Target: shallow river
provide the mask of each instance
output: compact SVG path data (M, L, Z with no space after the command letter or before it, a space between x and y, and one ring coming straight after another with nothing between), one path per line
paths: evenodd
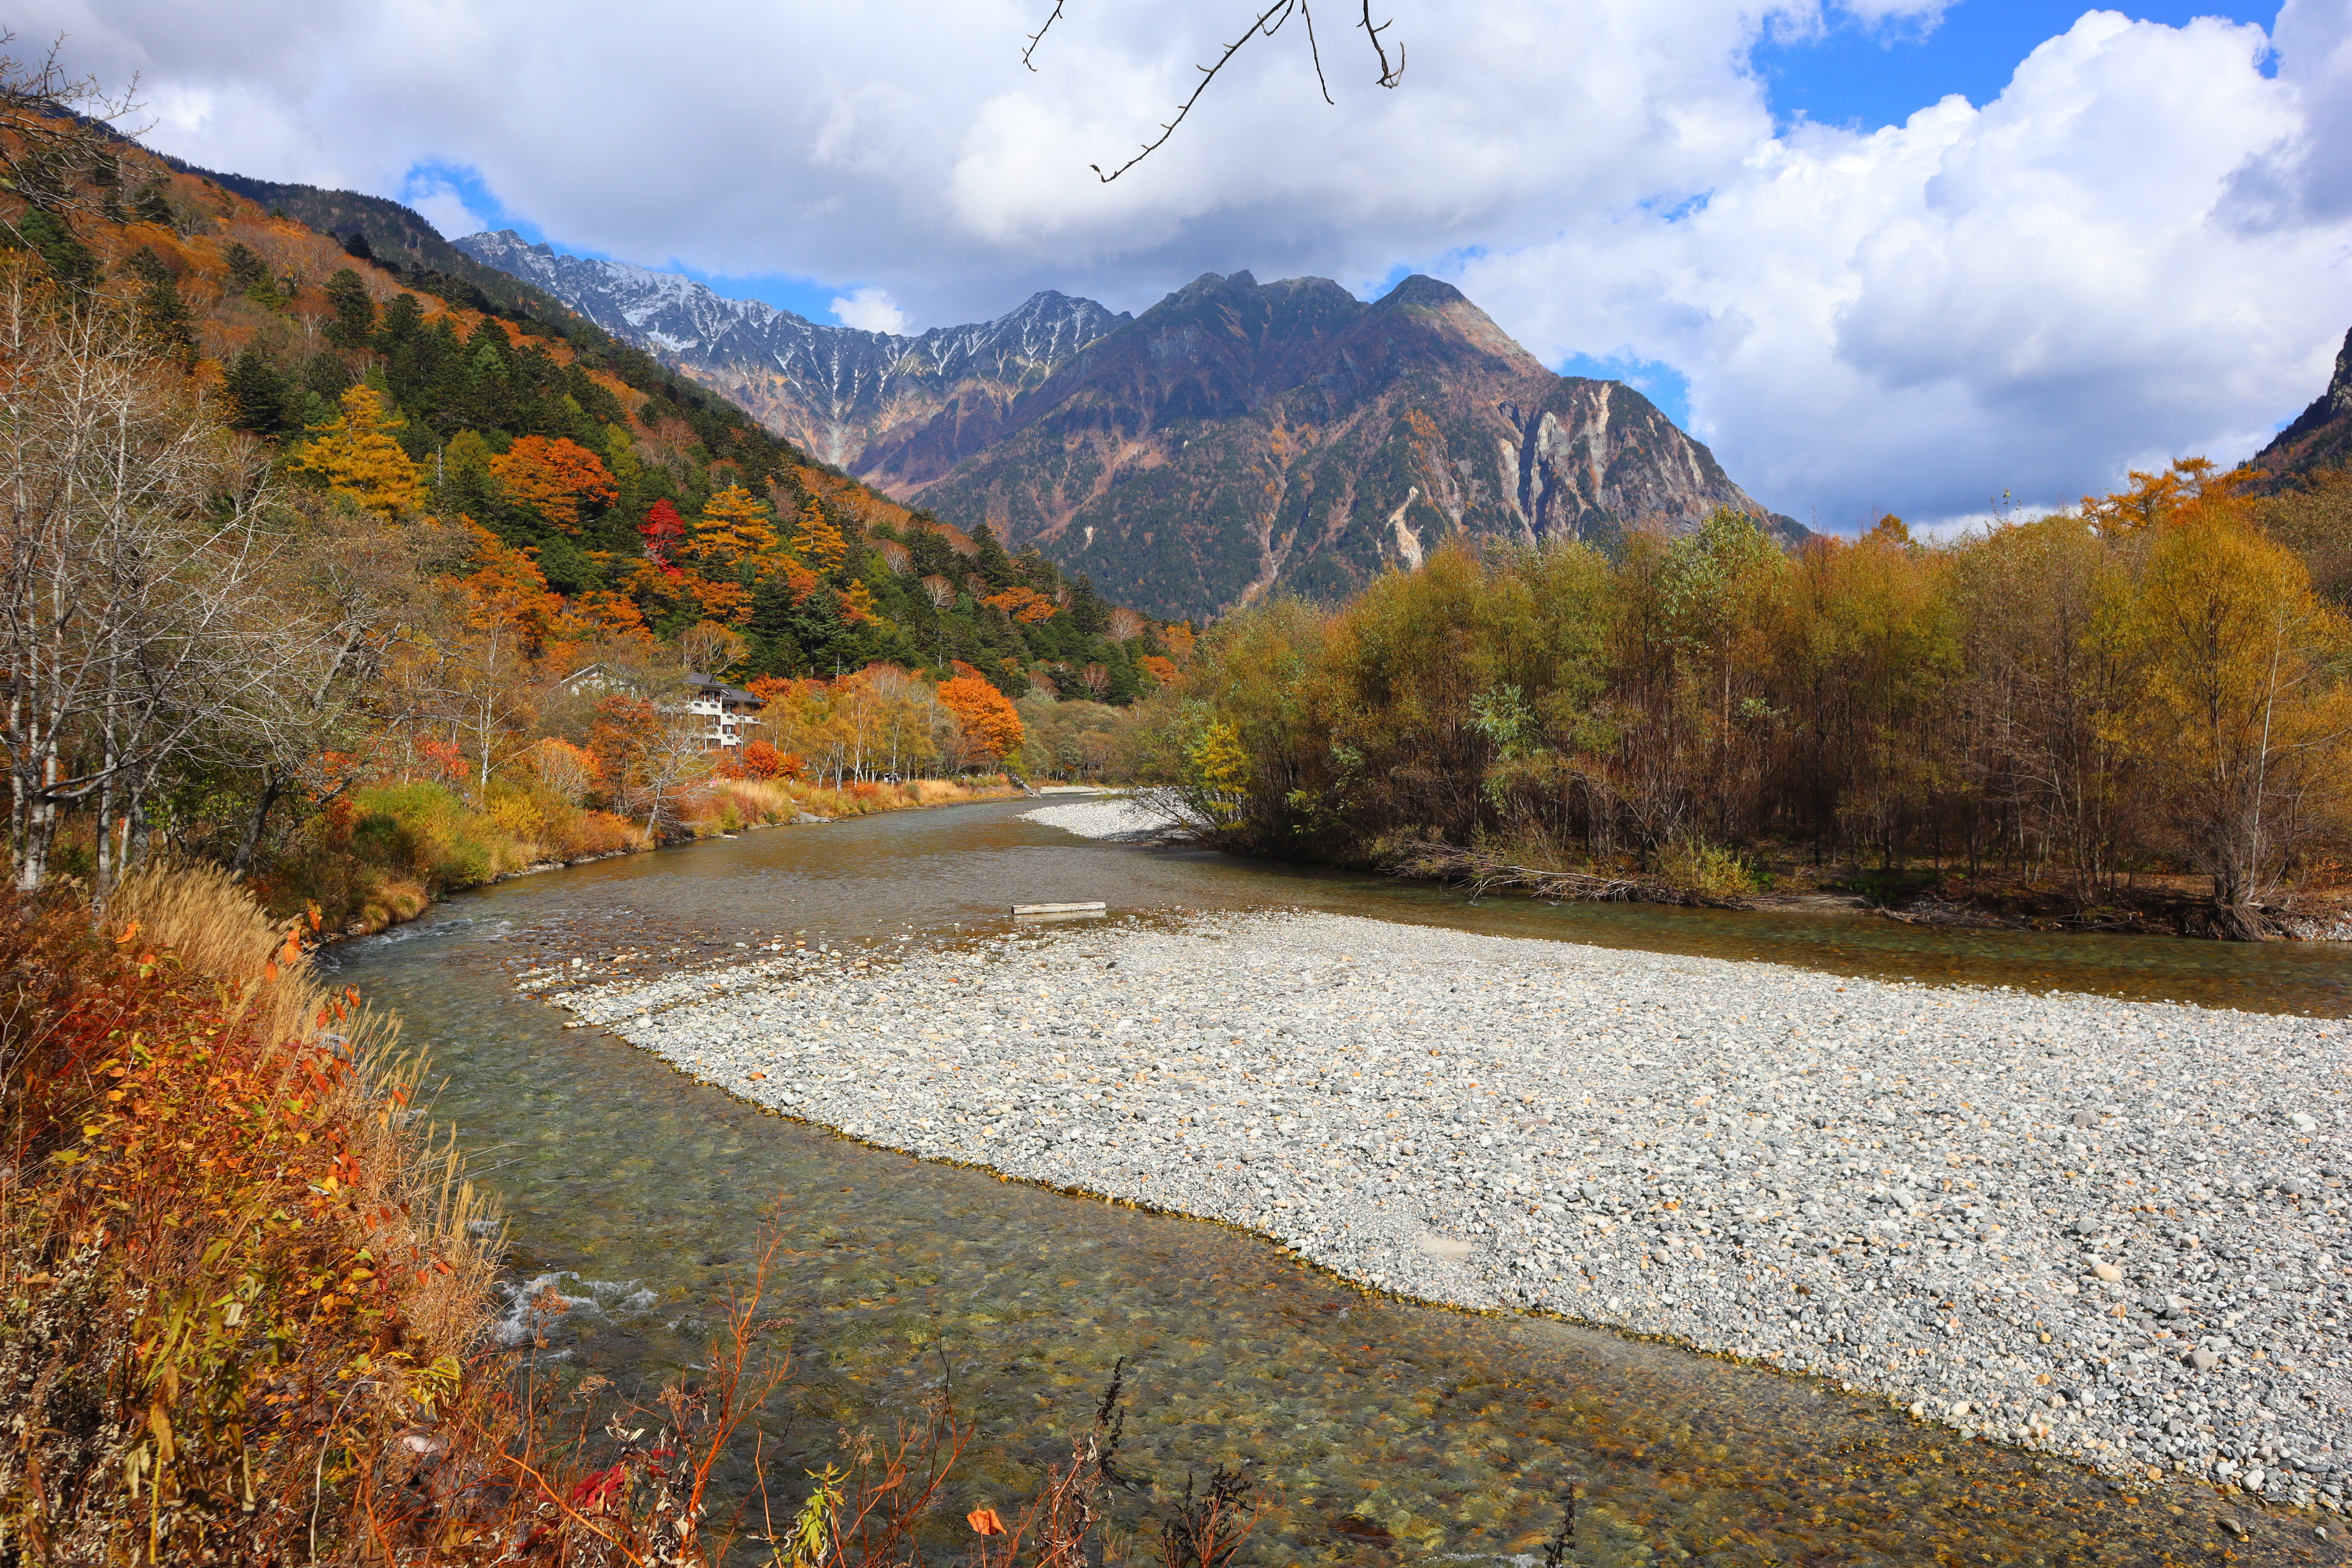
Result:
M436 1116L451 1123L508 1216L513 1281L572 1301L544 1331L566 1367L641 1391L698 1360L712 1300L742 1270L772 1214L788 1242L771 1301L790 1317L797 1374L762 1423L777 1511L795 1506L847 1425L888 1428L917 1415L949 1371L958 1408L982 1428L950 1492L958 1510L1016 1502L1082 1426L1118 1358L1129 1363L1129 1468L1163 1487L1245 1459L1270 1507L1244 1561L1265 1563L1537 1560L1568 1485L1580 1493L1577 1563L2118 1563L2347 1562L2340 1521L2264 1510L2183 1484L2125 1489L2066 1465L1970 1441L1817 1383L1550 1321L1467 1314L1366 1296L1235 1230L1056 1194L877 1151L752 1109L514 992L509 972L551 957L652 952L656 966L724 961L755 940L892 946L1001 929L1009 903L1103 898L1117 910L1289 906L1660 951L1770 959L1852 973L1954 980L2343 1016L2352 1013L2352 961L2325 947L1931 931L1859 916L1757 914L1503 900L1183 851L1096 845L1019 819L1017 801L779 830L520 879L449 901L416 925L339 950L344 972L434 1054ZM1140 1490L1112 1511L1136 1522L1153 1506Z

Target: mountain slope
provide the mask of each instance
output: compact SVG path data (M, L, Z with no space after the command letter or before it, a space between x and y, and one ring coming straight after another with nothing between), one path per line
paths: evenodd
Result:
M1042 680L1124 703L1150 687L1167 650L1154 627L1063 576L1047 560L932 523L780 439L746 413L537 289L452 252L420 215L385 199L192 171L123 141L110 173L135 198L102 205L95 193L35 224L21 195L0 190L0 233L33 229L43 242L14 261L40 286L95 290L133 314L162 353L154 374L212 388L224 422L260 440L293 488L342 486L310 458L339 449L359 420L381 490L342 488L346 500L400 528L414 515L467 519L481 527L474 554L434 568L495 574L501 604L521 605L550 647L631 646L646 631L667 637L715 620L746 639L732 678L853 671L877 660L944 672L961 660L1014 696ZM369 237L364 257L348 244L352 232Z
M2299 484L2316 470L2352 463L2352 331L2347 331L2328 388L2250 461L2249 465L2266 476L2265 489Z
M1629 386L1552 374L1452 286L1418 275L1370 305L1322 279L1261 284L1244 273L1205 276L1086 350L1011 405L1000 427L966 442L936 441L894 486L941 518L970 529L986 521L1010 544L1029 543L1120 599L1159 615L1209 616L1278 588L1326 598L1346 595L1393 564L1414 565L1443 539L1614 538L1644 522L1688 530L1718 507L1770 516L1730 480L1710 453ZM1792 521L1771 519L1782 533L1803 534Z
M162 160L182 174L195 176L342 243L349 254L402 272L412 283L456 304L508 317L560 322L575 314L568 304L520 278L477 260L456 248L420 214L396 200L344 190L269 181L209 170L168 157Z
M1045 290L992 321L932 330L913 337L817 323L758 301L730 300L686 278L625 264L566 256L503 230L454 241L466 255L543 289L606 329L657 353L752 413L772 430L819 457L889 488L899 462L922 462L923 437L931 427L977 436L994 429L1005 405L1086 344L1130 320L1093 301Z

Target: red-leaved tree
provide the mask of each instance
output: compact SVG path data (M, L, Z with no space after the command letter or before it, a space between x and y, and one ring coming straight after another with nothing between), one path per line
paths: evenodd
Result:
M685 525L681 515L668 498L661 498L650 508L638 531L645 539L647 556L672 576L682 574L673 557L685 534Z

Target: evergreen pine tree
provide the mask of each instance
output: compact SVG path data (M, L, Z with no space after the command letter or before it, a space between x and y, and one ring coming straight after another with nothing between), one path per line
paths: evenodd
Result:
M241 353L224 377L231 426L271 437L285 435L294 426L288 411L289 381L249 345Z
M992 589L1009 586L1019 579L1012 561L987 523L982 521L971 534L976 548L974 565Z
M376 306L355 270L346 268L334 274L323 290L336 319L326 327L327 337L347 348L361 349L368 347L376 321Z
M132 214L139 221L156 224L170 227L176 227L176 217L161 182L157 181L143 186L132 204Z
M52 277L68 287L87 288L98 282L100 269L96 257L74 236L60 217L35 206L17 218L15 227L25 243L39 254Z
M1108 611L1092 586L1090 577L1082 575L1073 588L1069 614L1074 628L1079 635L1089 638L1100 636L1108 627Z

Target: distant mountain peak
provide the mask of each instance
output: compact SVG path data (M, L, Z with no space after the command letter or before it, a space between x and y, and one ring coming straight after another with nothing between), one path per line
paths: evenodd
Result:
M1130 320L1095 302L1045 289L994 320L900 334L817 322L757 300L730 299L684 276L628 264L569 256L509 231L473 235L454 242L466 254L542 288L614 333L648 347L747 408L772 429L828 462L861 472L887 470L884 456L951 408L967 421L1038 383L1081 348Z
M1134 318L1047 289L994 320L900 336L819 324L753 301L730 300L678 275L564 256L506 232L456 242L467 253L538 285L616 333L646 343L804 448L967 530L988 522L1008 545L1031 545L1121 600L1159 616L1207 617L1280 590L1337 599L1393 567L1416 565L1446 540L1612 539L1642 525L1687 530L1722 506L1769 519L1707 452L1630 386L1552 374L1452 283L1414 273L1370 303L1330 279L1307 276L1261 283L1250 269L1202 273Z
M1630 386L1552 374L1453 285L1416 274L1369 305L1329 279L1302 277L1264 285L1243 272L1202 275L1086 349L984 427L924 432L921 460L898 463L893 489L966 530L986 522L1009 544L1029 544L1157 616L1208 617L1282 590L1339 599L1395 566L1414 567L1446 540L1613 539L1640 525L1688 531L1718 507L1748 511L1794 538L1804 531L1768 513L1726 476L1713 456Z
M1413 273L1403 279L1377 303L1382 306L1420 306L1437 308L1472 304L1465 294L1454 285L1426 275Z

